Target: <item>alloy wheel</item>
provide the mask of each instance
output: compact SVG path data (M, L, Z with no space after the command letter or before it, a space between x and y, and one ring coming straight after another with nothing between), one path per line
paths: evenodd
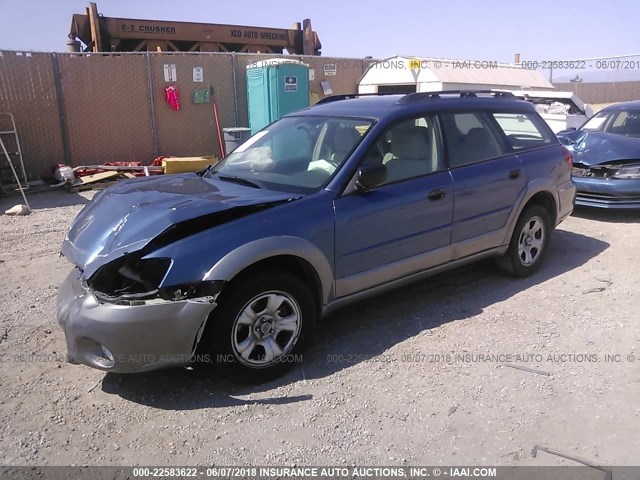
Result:
M238 361L252 368L264 368L279 362L283 356L291 352L297 341L301 331L302 321L301 309L295 299L285 292L275 291L263 293L255 297L245 304L236 319L232 331L232 344L234 353Z

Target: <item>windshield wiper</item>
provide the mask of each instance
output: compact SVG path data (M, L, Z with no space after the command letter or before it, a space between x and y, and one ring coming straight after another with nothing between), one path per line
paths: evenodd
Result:
M203 177L208 174L211 169L214 165L213 163L203 169L199 171L198 171L195 173L201 177Z
M218 175L218 178L221 180L238 183L247 186L254 188L260 189L261 187L257 184L247 179L235 176Z

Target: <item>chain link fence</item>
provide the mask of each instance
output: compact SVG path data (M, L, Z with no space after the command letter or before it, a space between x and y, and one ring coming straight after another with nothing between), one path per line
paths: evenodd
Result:
M533 61L523 60L522 65L526 68L533 68L539 71L559 90L573 92L584 101L598 108L613 103L625 101L640 100L640 54L631 54L614 56L562 61Z
M38 170L43 165L64 160L64 150L59 99L59 85L56 80L53 56L47 54L25 53L9 53L0 51L0 113L12 113L15 121L28 180L37 180L39 176ZM13 184L12 172L3 155L0 159L0 182ZM12 135L3 135L3 139L8 145L14 164L18 167L16 156L17 145ZM4 120L2 127L2 132L12 127L6 122L7 116L2 116Z
M216 103L220 128L248 126L246 68L255 63L275 56L268 54L217 53L145 53L93 54L33 53L0 51L0 112L11 112L15 118L28 180L37 181L59 162L75 166L120 161L141 161L146 164L158 156L220 156L212 101ZM573 91L587 103L600 106L615 102L640 99L640 54L568 61L522 61L522 67L538 70L560 90ZM311 104L329 94L356 93L359 80L374 60L311 56L278 56L300 60L310 67L310 96ZM165 88L176 85L180 107L177 111L165 99ZM0 182L11 182L10 171L4 159L0 159ZM202 100L204 91L213 92L208 104L192 100L195 93Z
M141 161L146 164L158 156L220 156L213 105L216 104L220 128L248 126L246 87L246 67L257 62L275 55L228 53L143 53L97 54L33 53L0 51L0 112L11 112L15 115L28 181L37 181L59 162L75 166L121 161ZM329 91L334 94L357 92L357 83L372 60L303 56L283 56L303 61L310 66L310 97L312 102L324 97ZM167 102L165 89L169 86L177 87L173 105ZM6 181L4 170L0 169L0 181ZM0 165L7 164L3 158Z

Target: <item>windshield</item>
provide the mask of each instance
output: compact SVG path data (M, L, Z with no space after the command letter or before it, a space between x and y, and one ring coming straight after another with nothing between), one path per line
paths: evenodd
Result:
M307 117L286 117L272 124L253 136L209 171L206 176L214 176L223 181L232 181L256 188L265 188L306 193L317 190L326 184L360 142L372 125L372 121L363 119L309 116Z
M597 131L635 137L640 137L640 110L621 110L619 111L612 111L600 112L585 123L580 130L589 131Z

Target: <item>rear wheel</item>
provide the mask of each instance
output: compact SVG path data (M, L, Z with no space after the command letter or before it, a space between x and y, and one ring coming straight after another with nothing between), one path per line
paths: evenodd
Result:
M315 302L308 288L296 277L282 273L265 274L228 286L232 289L221 300L220 304L213 312L207 326L204 339L207 350L213 354L216 364L224 370L240 376L242 380L261 382L270 380L280 375L301 360L301 354L315 322L316 313Z
M525 210L521 215L517 223L510 242L509 247L505 255L498 260L498 264L501 269L514 276L525 277L533 274L540 268L548 246L551 229L551 222L549 213L545 208L539 205L533 205Z

